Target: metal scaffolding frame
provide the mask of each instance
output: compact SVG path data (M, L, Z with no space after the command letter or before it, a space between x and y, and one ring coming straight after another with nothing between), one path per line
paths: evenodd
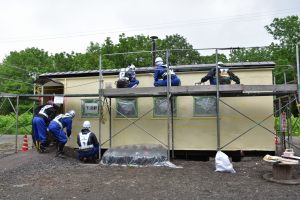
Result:
M167 149L168 147L167 156L169 161L170 159L170 137L172 137L172 156L174 159L174 146L173 117L172 102L172 98L170 90L171 86L171 79L169 62L170 50L166 49L168 50L155 50L155 54L157 52L166 52L166 56L167 76L167 91L166 95L167 99L167 108L168 106L167 113L168 113L167 120L167 127L168 131L167 136ZM104 79L103 81L102 66L102 56L107 56L124 55L131 54L150 53L154 54L154 51L141 51L137 52L118 53L108 54L100 54L99 59L99 105L103 106L102 105L102 98L104 97L103 89L103 85ZM133 121L129 119L125 116L124 117L131 122L126 128L133 124L137 127L142 130L153 138L158 141L165 146L166 146L164 143L155 137L150 133L144 129L138 126L135 122L142 118L145 114ZM111 103L111 98L110 98L109 102L110 128L109 140L110 142L110 149L112 144L111 123L111 108L112 110ZM101 144L101 139L99 139L99 156L101 160L101 147L106 141L105 142ZM99 138L101 138L101 121L99 124ZM118 134L122 131L124 130L123 128L121 131L117 132L114 136ZM150 111L146 112L146 114L147 114L153 110L153 107ZM172 135L171 133L172 130Z
M18 139L19 127L23 125L19 123L19 119L20 115L19 110L20 96L22 95L4 93L0 93L0 99L4 98L2 99L5 99L1 102L0 109L2 109L4 104L6 100L9 102L10 106L12 109L15 116L14 115L12 116L16 119L15 128L15 151L17 154L18 150ZM28 112L34 108L34 104L30 107L23 113L21 114L24 114ZM16 100L16 104L15 106L11 99L15 99ZM26 129L26 131L31 132L31 130L27 130L25 126L24 127L22 127ZM13 124L8 126L8 129L13 126ZM0 133L0 137L1 137L3 133ZM10 114L12 115L11 112Z
M237 110L233 106L229 105L220 99L219 80L219 76L215 76L217 80L215 96L216 94L216 115L217 137L217 149L215 150L220 150L227 146L239 138L244 135L257 126L259 126L265 129L269 132L276 136L276 133L261 125L261 123L273 115L273 113L264 119L262 121L258 122L252 119L246 115ZM220 136L221 138L220 127L220 122L219 103L221 102L238 113L247 118L256 124L252 127L227 143L221 147ZM165 50L166 53L166 57L167 75L168 73L167 80L167 93L168 109L167 113L168 113L167 125L168 131L167 136L168 160L170 160L170 150L172 147L172 158L174 158L174 132L173 119L172 98L170 76L169 70L170 68L169 63L169 59L170 51L180 51L203 50L215 50L216 58L216 62L215 67L218 72L218 50L225 50L242 49L239 47L231 47L229 48L217 48L195 49L178 49L168 50L170 49ZM153 53L153 51L143 51L139 52L129 52L125 53L105 54L99 56L99 98L100 106L104 96L103 89L102 63L102 56L124 55L127 54L135 54L148 52L149 53ZM109 111L110 119L110 135L109 139L111 148L112 137L120 133L123 129L112 136L111 133L111 97L109 101L110 102L108 107L110 107ZM129 126L133 124L137 125L134 123L144 116L143 114L141 117L129 124ZM99 138L101 138L101 128L99 125ZM170 149L170 136L172 142L172 146ZM101 155L101 146L99 152ZM285 78L285 85L286 83L286 76ZM251 46L246 48L252 48ZM164 51L164 50L160 50L160 52ZM143 129L145 132L149 133ZM103 144L108 141L105 141ZM258 47L253 47L256 48ZM285 77L285 72L284 75Z
M277 134L261 125L261 123L271 116L269 116L260 122L255 121L246 115L220 99L220 94L219 77L217 76L217 83L215 92L217 105L216 109L217 141L217 151L222 149L239 138L244 135L256 126L260 126L268 131L274 135ZM123 129L113 135L112 134L112 112L111 99L116 97L109 97L109 102L105 99L106 97L104 93L103 84L102 56L118 55L125 54L152 53L154 51L141 51L139 52L132 52L111 54L107 54L99 55L99 89L98 94L67 94L69 95L61 94L40 94L42 95L34 94L24 94L16 95L18 94L1 95L0 97L11 97L16 98L17 105L14 109L16 116L16 153L17 151L17 139L18 131L19 123L18 125L19 109L19 98L38 97L51 97L55 96L70 97L99 97L99 104L103 110L104 102L109 112L110 121L109 128L110 131L109 136L110 148L112 145L112 137L113 137L120 133ZM227 143L221 147L220 140L220 131L219 104L220 102L247 118L256 124L252 127ZM172 92L172 88L170 82L170 72L169 59L170 51L179 51L202 50L215 50L216 54L216 71L218 66L218 50L225 50L240 49L240 47L236 48L219 48L197 49L185 49L163 50L156 50L156 52L166 52L166 62L168 75L167 78L168 85L166 94L168 106L168 117L167 122L168 131L167 138L168 156L168 160L170 160L170 150L172 147L172 158L174 158L174 135L173 112L173 108L172 99L174 95ZM100 115L99 117L99 135L98 137L100 146L99 147L99 155L101 159L101 146L108 141L101 142L101 126ZM284 106L290 105L294 101L298 102L294 92L287 92L291 95L295 95L293 101L291 96L289 96L289 103ZM148 113L152 111L153 107L151 110L147 112L137 119L132 121L128 126L135 125L138 127L135 123L137 121ZM299 81L299 69L298 53L297 55L297 71L298 83ZM297 86L298 96L299 94L299 87L300 89L299 82ZM152 135L142 128L140 128L150 135ZM273 97L276 93L276 91L273 91ZM287 141L290 145L289 137ZM279 112L282 109L283 108L279 108ZM289 126L293 126L291 122ZM276 109L275 112L278 112ZM171 146L170 141L172 144Z

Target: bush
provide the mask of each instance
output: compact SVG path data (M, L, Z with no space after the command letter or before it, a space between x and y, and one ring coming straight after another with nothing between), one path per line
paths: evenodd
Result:
M0 115L0 135L5 134L16 134L16 115L13 113L12 113L8 115ZM33 114L31 113L24 113L19 116L18 135L31 134L32 130L32 118Z
M292 117L294 116L291 117L292 127L291 125L292 129L292 136L300 136L300 118L298 117ZM276 117L274 122L275 130L278 132L280 132L280 118L278 117ZM287 131L288 133L289 128L288 124L287 125ZM288 120L287 118L287 124L288 122Z

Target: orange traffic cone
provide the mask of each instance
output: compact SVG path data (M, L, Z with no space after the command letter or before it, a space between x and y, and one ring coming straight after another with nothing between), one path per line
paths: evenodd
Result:
M21 151L26 152L24 151L28 151L28 141L27 134L24 135L23 143Z

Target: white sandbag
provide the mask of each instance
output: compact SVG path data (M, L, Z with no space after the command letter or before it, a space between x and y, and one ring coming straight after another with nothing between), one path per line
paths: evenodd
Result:
M216 170L214 171L221 172L226 172L233 173L237 172L233 169L233 166L230 161L228 156L224 153L222 151L218 151L216 155L215 160Z

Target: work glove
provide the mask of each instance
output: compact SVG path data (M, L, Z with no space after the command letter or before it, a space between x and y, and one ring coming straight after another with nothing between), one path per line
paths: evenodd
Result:
M195 85L201 85L205 83L202 81L198 81L200 82L196 82Z

